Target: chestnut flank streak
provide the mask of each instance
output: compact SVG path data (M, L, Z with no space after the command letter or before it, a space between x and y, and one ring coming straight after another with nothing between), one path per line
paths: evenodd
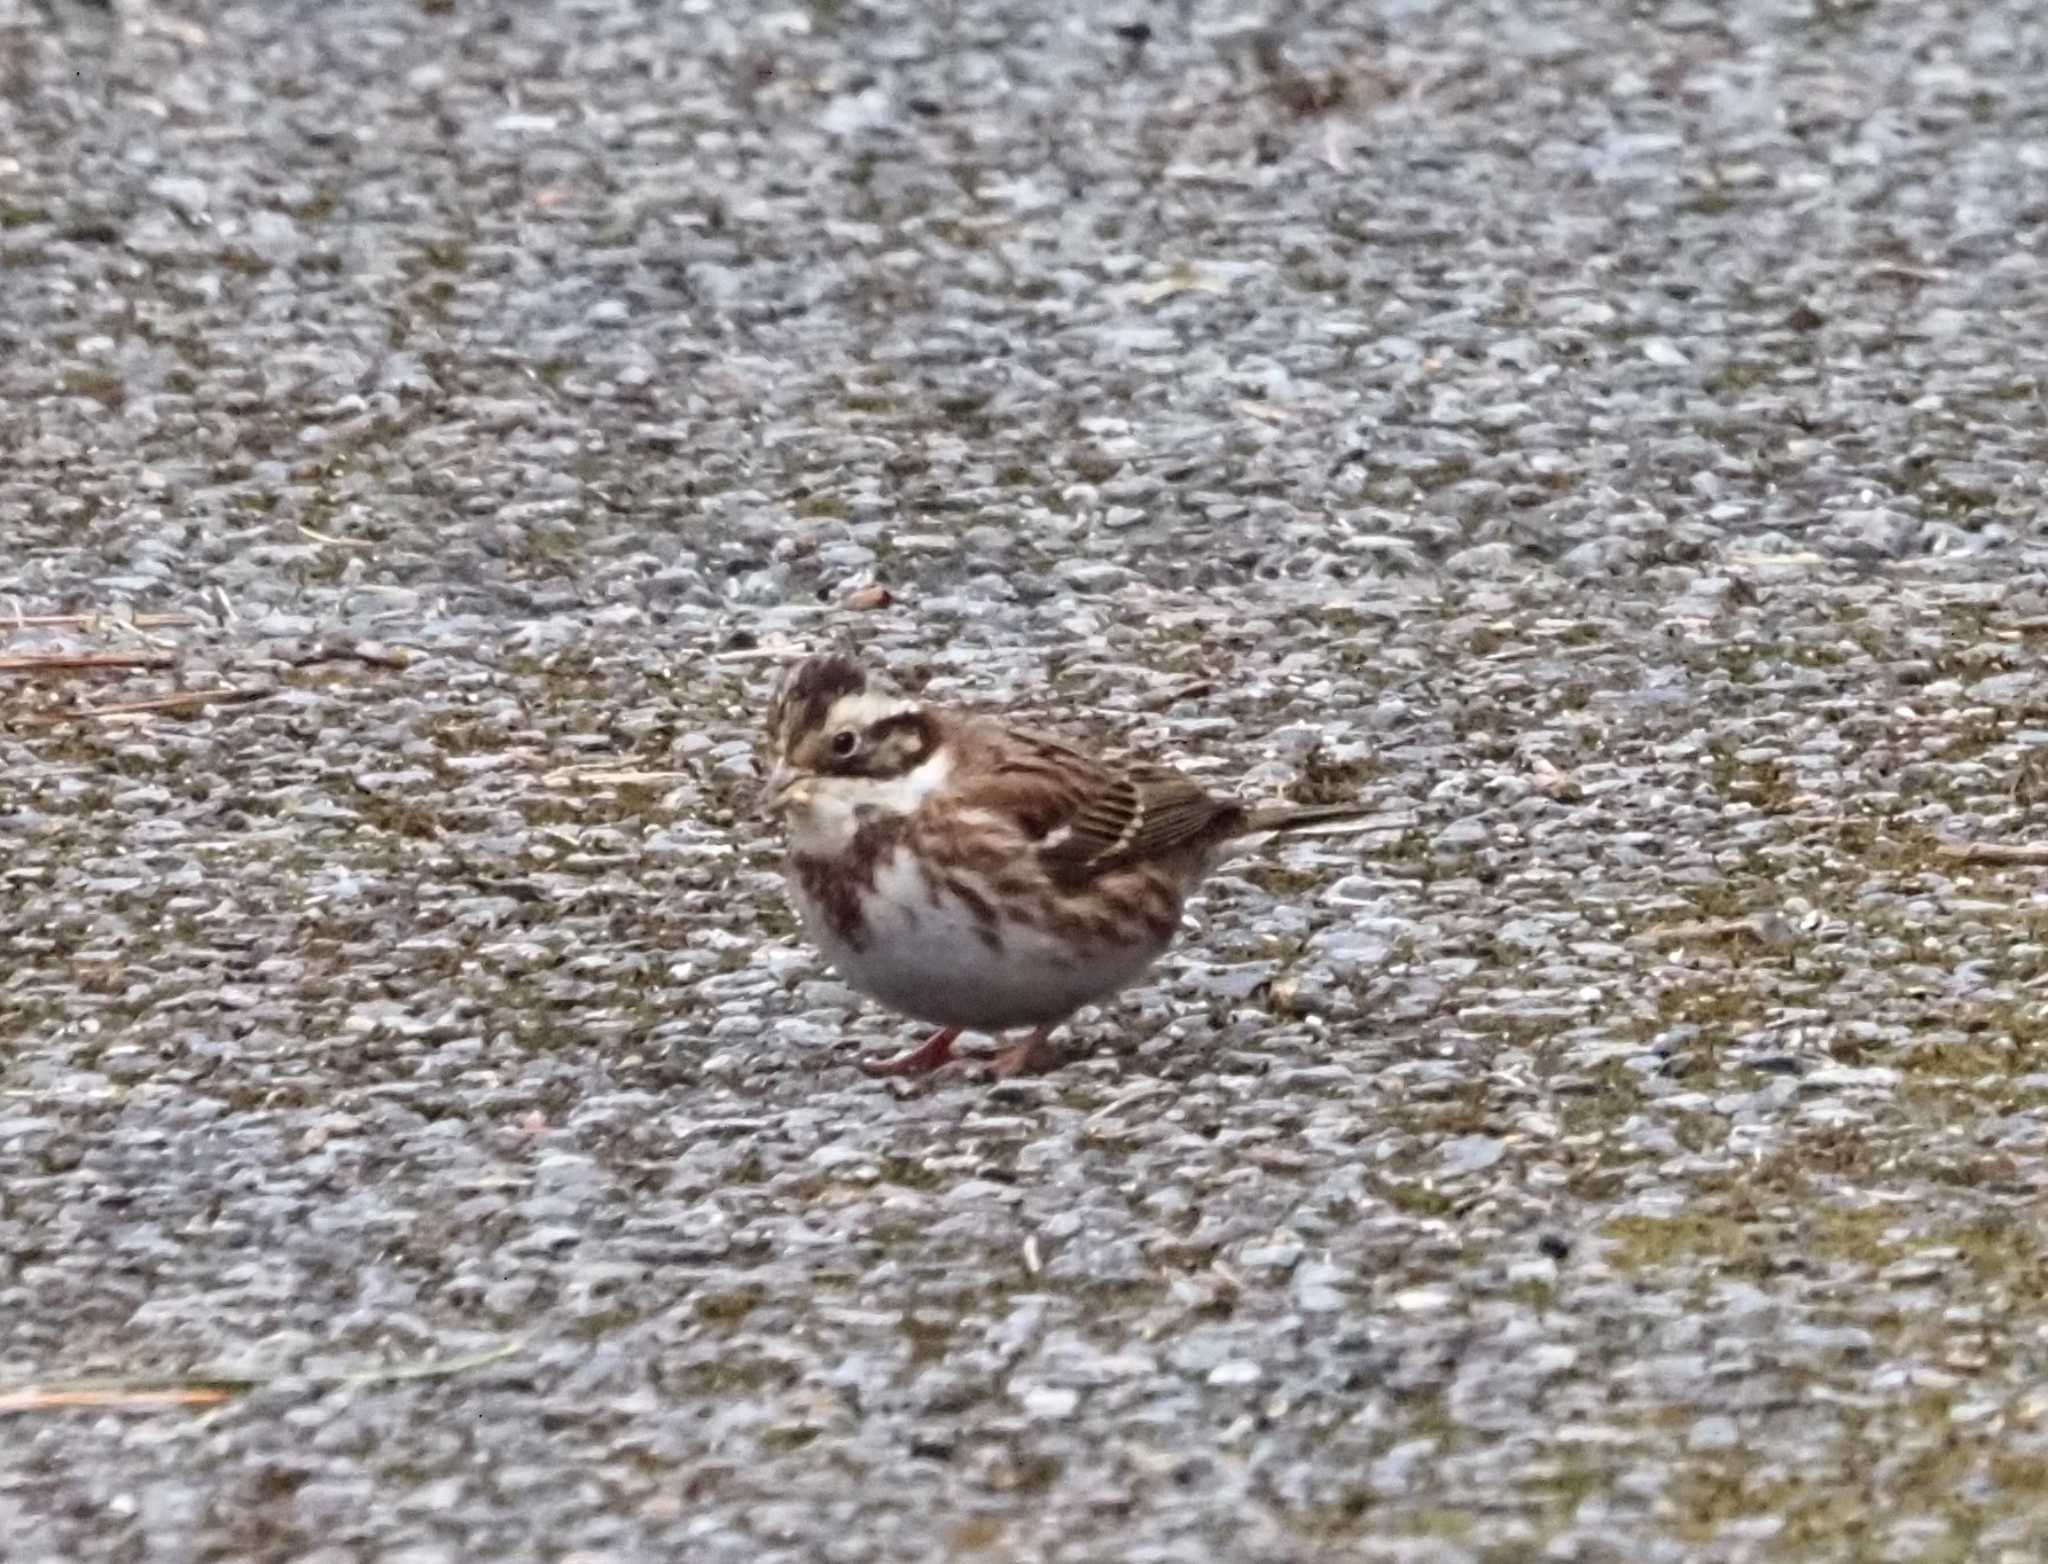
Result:
M901 816L883 815L862 823L844 855L837 860L799 853L792 860L806 894L822 908L835 933L855 950L866 948L870 933L862 909L863 899L875 893L880 868L907 837L907 821Z

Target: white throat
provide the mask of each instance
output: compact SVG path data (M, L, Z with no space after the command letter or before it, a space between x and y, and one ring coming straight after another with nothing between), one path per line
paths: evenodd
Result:
M819 776L809 781L807 801L788 809L784 826L789 851L807 856L831 858L847 852L863 822L878 816L908 816L947 782L951 769L951 758L941 748L907 773L891 778Z

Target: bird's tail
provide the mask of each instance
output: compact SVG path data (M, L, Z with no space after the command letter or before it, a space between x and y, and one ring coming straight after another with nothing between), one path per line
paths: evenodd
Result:
M1378 806L1339 804L1331 805L1297 806L1286 805L1250 810L1239 834L1248 835L1268 833L1336 834L1359 829L1358 821L1382 811Z

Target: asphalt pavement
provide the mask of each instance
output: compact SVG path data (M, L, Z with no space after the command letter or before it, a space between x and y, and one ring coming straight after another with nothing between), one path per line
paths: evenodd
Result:
M1947 3L934 3L0 2L0 1552L10 1564L1045 1561L1049 1564L2034 1561L2048 1545L2048 887L2043 507L2048 18L2023 0ZM755 731L782 660L838 639L912 690L1033 717L1251 797L1364 802L1369 829L1244 853L1213 879L1155 978L1076 1024L1063 1071L998 1085L975 1058L921 1083L877 1083L854 1066L916 1034L831 979L798 934L753 792Z

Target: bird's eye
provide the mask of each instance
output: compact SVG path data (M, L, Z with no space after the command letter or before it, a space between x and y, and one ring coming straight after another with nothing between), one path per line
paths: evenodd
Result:
M851 729L840 731L834 735L831 744L832 754L838 758L847 758L852 756L859 747L859 736Z

